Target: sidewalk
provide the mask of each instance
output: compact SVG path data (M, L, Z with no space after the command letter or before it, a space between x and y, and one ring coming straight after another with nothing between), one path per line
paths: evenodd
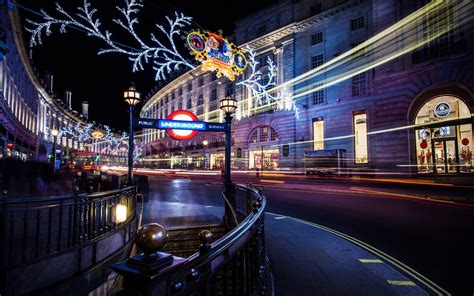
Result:
M265 221L266 246L274 281L274 295L430 295L426 291L406 275L396 270L386 263L384 259L378 257L349 241L331 232L306 224L294 218L267 213ZM224 211L222 207L170 202L151 201L145 207L143 223L158 222L167 228L179 225L202 225L206 223L220 223Z
M276 295L430 295L421 286L406 275L396 270L386 263L385 259L376 256L366 250L335 234L308 224L303 221L289 217L266 213L266 232L267 252L269 257L275 285L274 290Z

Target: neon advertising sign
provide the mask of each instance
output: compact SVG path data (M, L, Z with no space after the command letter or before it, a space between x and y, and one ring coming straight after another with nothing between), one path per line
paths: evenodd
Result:
M170 137L176 140L189 140L196 136L199 131L208 132L226 132L226 124L220 123L215 123L199 121L198 120L197 116L190 112L185 110L177 110L169 115L166 119L158 119L140 118L136 119L134 124L136 128L159 129L165 129Z
M201 62L202 71L217 71L217 77L225 76L232 81L246 69L248 63L244 54L233 44L219 34L209 32L191 31L187 37L187 44L191 51L197 61Z

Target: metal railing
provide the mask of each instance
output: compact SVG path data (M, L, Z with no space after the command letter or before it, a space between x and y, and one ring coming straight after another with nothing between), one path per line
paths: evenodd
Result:
M122 225L127 225L130 220L135 218L136 198L136 187L129 187L124 189L88 194L82 194L70 196L38 198L6 199L0 200L0 272L4 272L10 269L31 264L65 252L74 248L80 247L101 239L103 237L117 231ZM116 209L118 204L126 206L126 215L124 221L117 221Z
M215 242L211 243L208 235L200 235L202 243L197 252L187 258L174 257L172 264L151 272L135 266L130 262L134 260L118 263L112 267L115 271L124 276L124 293L137 293L141 295L254 295L265 293L266 255L264 232L264 213L266 205L266 200L260 189L250 186L236 185L227 197L232 203L237 221L237 225L229 225L230 231Z

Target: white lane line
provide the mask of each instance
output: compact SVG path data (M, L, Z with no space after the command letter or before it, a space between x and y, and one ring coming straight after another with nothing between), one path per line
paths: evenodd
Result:
M338 231L332 229L318 224L297 218L269 212L266 212L266 214L277 216L285 216L287 219L329 232L349 241L368 251L376 256L381 258L387 262L388 262L397 268L403 271L421 283L428 288L431 289L434 294L439 295L451 295L450 293L435 283L419 273L407 265L400 261L394 258L380 250L362 241Z

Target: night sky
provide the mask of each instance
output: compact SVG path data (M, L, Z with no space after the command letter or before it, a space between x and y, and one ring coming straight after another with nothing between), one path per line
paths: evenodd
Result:
M150 62L144 71L132 73L131 63L124 55L112 54L98 56L96 51L104 46L103 41L90 37L86 37L84 33L69 28L66 34L60 34L58 26L53 28L53 34L49 37L43 37L43 45L33 47L33 59L34 65L41 74L47 71L54 75L54 82L55 92L59 98L63 98L64 90L71 90L73 109L80 111L81 102L85 100L89 101L89 119L105 124L117 129L126 129L128 124L127 104L121 99L123 89L127 88L130 81L134 82L145 98L154 87L161 87L162 83L157 83L154 79L155 75ZM136 26L142 38L146 40L151 32L157 32L155 23L166 24L165 15L174 15L174 11L179 11L188 16L193 17L194 23L186 29L201 28L212 31L223 30L226 37L233 33L235 21L277 1L265 0L243 1L227 1L205 0L200 1L180 0L159 1L153 0L144 0L144 7L139 15L140 23ZM99 9L96 15L101 19L103 29L108 29L114 34L112 39L134 47L139 47L111 20L120 16L115 5L123 5L124 1L117 1L91 0L92 7ZM51 15L56 16L54 5L55 1L20 0L19 4L30 10L38 12L42 8ZM75 14L77 6L82 6L84 0L58 0L68 13ZM40 17L25 9L19 9L21 16L34 20L41 21ZM30 34L25 31L25 41L29 42ZM186 49L183 56L189 56Z

